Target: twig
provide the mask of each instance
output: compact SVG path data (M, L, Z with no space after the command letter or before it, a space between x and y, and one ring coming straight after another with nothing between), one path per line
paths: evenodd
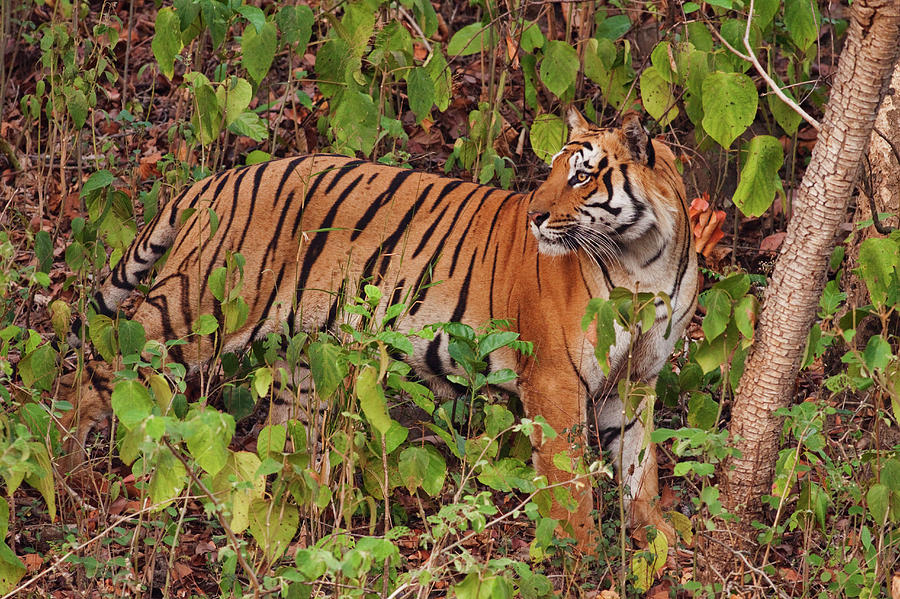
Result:
M16 596L37 581L54 571L71 556L104 537L111 531L124 522L131 520L147 512L155 510L158 507L154 504L143 508L136 513L121 517L112 524L98 534L77 546L58 559L48 568L42 571L24 583L20 585L5 595L1 599L10 599Z
M15 153L15 150L4 138L0 137L0 153L6 156L10 163L10 165L14 171L21 171L22 169L21 165Z
M743 552L738 551L726 544L710 535L703 535L705 539L709 540L717 544L730 550L735 555L739 557L746 567L758 575L770 585L777 595L783 599L790 599L790 596L781 590L777 586L762 569L758 568L751 563L744 554Z
M414 18L413 19L402 6L398 6L397 8L400 15L406 20L419 36L425 48L430 54L432 51L432 47L421 28Z
M773 79L768 74L755 55L749 41L749 35L754 8L754 0L751 0L747 18L747 24L742 41L748 54L744 54L729 44L714 27L708 27L712 32L727 49L740 58L751 63L762 78L777 97L800 116L818 132L821 128L820 123L793 100L787 96Z
M228 524L222 514L222 507L215 497L197 476L192 467L181 454L173 447L168 439L164 439L165 445L179 461L183 464L191 479L214 506L217 519L225 532L230 542L234 545L236 558L246 573L254 590L254 593L257 597L261 591L258 580L254 571L246 561L241 550L241 544Z

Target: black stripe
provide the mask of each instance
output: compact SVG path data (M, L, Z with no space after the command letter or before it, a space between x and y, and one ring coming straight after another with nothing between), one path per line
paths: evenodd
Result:
M623 427L621 425L613 427L609 427L597 430L597 435L601 449L608 445L621 434L626 433L632 428L639 419L640 418L635 418Z
M450 320L452 322L461 322L463 316L466 310L470 283L472 279L472 272L475 259L475 254L473 253L467 272L459 291L457 303Z
M426 365L433 375L439 376L443 377L446 373L440 355L440 345L443 335L437 334L429 344L426 351L425 360Z
M460 180L451 180L446 182L446 184L436 198L434 203L429 210L429 213L433 213L436 208L443 200L447 196L464 183Z
M244 228L236 245L235 251L240 252L243 248L246 237L250 230L257 201L259 194L259 189L264 175L272 163L269 162L259 164L254 174L252 190L248 199L249 206ZM277 194L272 198L270 198L273 202L277 200L278 196ZM254 235L259 234L254 229ZM237 203L233 207L237 209Z
M257 323L252 330L249 340L251 342L256 339L269 317L271 309L276 298L278 290L281 286L284 277L284 273L287 265L282 262L279 272L272 285L269 296L264 306L266 306ZM218 300L214 300L214 304L219 304ZM257 285L257 291L261 287ZM225 332L223 327L222 334ZM261 272L266 269L260 269Z
M392 198L408 177L417 172L410 170L398 170L391 180L387 187L369 206L365 213L357 222L351 235L350 241L353 242L358 238L364 228L370 224L378 210Z
M296 305L300 307L303 292L314 265L324 249L329 233L328 231L322 231L314 234L303 258L303 263L296 290ZM342 204L350 195L353 189L365 175L361 174L357 179L341 192L340 196L335 200L325 217L317 229L327 229L331 227Z
M496 224L501 213L506 204L511 198L518 197L522 197L522 195L514 192L508 194L499 204L490 225L488 233L482 252L482 263L486 257ZM495 255L495 261L496 259L496 253Z
M434 271L440 252L440 248L436 248L430 259L426 263L416 280L415 286L413 288L414 298L414 302L410 309L410 315L414 316L424 304L428 292L431 287L422 288L425 284L425 277L431 272L431 281L433 283Z
M652 139L648 139L648 142L646 150L647 152L647 160L646 164L648 168L653 169L655 165L656 156L653 141Z
M494 256L491 273L491 281L489 289L489 317L492 321L494 318L494 289L496 280L495 275L496 275L497 259L499 251L499 245L495 247Z
M648 267L654 262L660 258L667 247L669 243L664 239L663 242L660 246L656 253L642 264L642 268Z
M381 266L379 269L379 276L383 278L390 260L390 255L403 235L408 229L410 223L429 193L434 184L430 183L416 199L416 200L403 217L395 230L375 251L373 257L378 254L382 256Z

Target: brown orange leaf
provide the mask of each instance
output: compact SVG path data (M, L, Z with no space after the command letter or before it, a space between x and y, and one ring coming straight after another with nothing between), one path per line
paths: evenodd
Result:
M708 258L717 244L724 236L722 229L725 218L725 212L721 210L713 210L710 206L708 193L704 192L701 197L694 198L689 208L689 218L695 240L695 248L697 252Z

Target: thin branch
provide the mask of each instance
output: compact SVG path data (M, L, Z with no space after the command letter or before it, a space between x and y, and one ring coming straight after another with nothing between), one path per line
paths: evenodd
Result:
M53 572L70 557L95 542L101 539L123 523L127 521L132 520L145 513L155 510L158 506L154 504L143 508L133 514L122 516L102 531L91 538L75 547L58 559L48 568L40 572L30 579L17 587L5 595L1 599L10 599L16 596L37 581Z
M777 595L783 599L788 599L791 597L780 589L763 570L753 565L744 554L744 552L735 549L729 545L717 539L710 535L703 535L705 539L711 541L732 552L733 554L738 556L747 568L759 576L769 584Z
M246 561L241 550L241 544L227 522L222 514L222 507L211 491L206 487L196 474L192 467L182 455L171 444L168 439L163 439L166 446L171 452L183 465L193 481L204 495L208 498L213 505L215 509L216 516L225 533L229 540L234 546L236 558L246 573L254 590L254 594L258 596L261 590L258 580L254 571Z
M751 63L762 78L777 97L800 116L818 132L821 128L821 124L794 101L785 94L780 87L765 70L755 55L749 41L749 35L755 1L751 0L747 19L747 23L742 41L748 54L741 52L733 47L721 35L715 27L707 26L726 48L741 59Z

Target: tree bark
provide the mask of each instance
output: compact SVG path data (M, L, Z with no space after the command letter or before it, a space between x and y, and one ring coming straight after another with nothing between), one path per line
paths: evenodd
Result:
M839 227L846 219L847 206L868 144L875 116L900 50L900 3L896 0L856 0L852 5L849 30L810 165L800 185L783 247L777 260L763 306L754 341L734 403L730 431L742 456L723 463L718 473L722 505L738 518L724 530L713 531L708 539L701 539L701 550L707 555L705 578L711 582L722 582L714 572L739 572L743 567L734 550L750 550L755 546L756 532L750 523L762 517L761 495L769 494L777 453L781 420L773 413L791 401L805 344L824 284L827 264Z

